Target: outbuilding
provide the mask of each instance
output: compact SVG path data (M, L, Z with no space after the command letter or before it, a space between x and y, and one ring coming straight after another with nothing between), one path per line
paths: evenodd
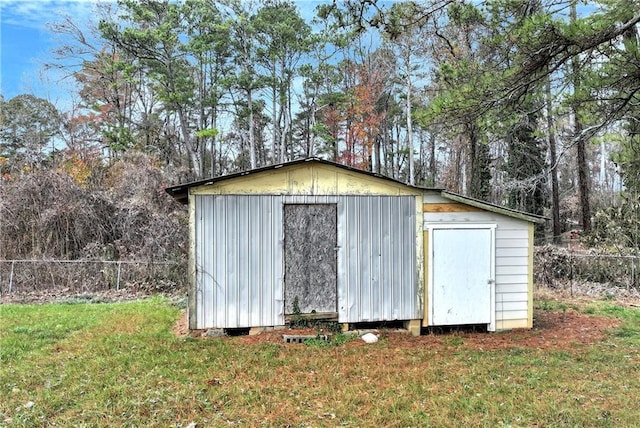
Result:
M360 323L402 321L416 335L423 326L484 325L489 331L532 327L533 253L533 224L544 222L544 218L504 208L442 190L411 186L387 177L315 158L308 158L167 188L167 192L180 202L189 205L190 253L189 328L194 329L224 329L283 326L292 315L334 320L346 327Z

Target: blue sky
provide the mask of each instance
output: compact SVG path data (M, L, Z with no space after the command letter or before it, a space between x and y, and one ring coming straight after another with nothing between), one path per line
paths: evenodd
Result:
M60 22L67 16L71 17L76 24L85 25L95 18L95 5L99 0L0 0L0 93L7 100L20 94L29 93L53 102L59 109L64 111L71 107L71 99L73 92L73 86L69 79L63 80L61 74L50 71L45 73L43 67L45 63L53 59L52 51L62 43L47 27L50 23ZM325 0L297 0L304 18L310 18L316 6ZM115 0L101 0L102 3L115 3Z
M62 42L46 27L51 24L62 21L65 16L71 17L75 23L83 26L96 19L95 5L99 0L0 0L0 92L6 100L20 94L29 93L53 102L63 112L72 106L71 100L74 90L70 79L62 80L61 73L44 72L43 65L53 59L52 49L60 46ZM330 0L297 0L296 2L304 18L309 19L315 15L315 7L319 4ZM116 0L100 0L103 3L115 3ZM581 6L582 11L593 6Z
M72 89L70 83L60 80L62 76L55 73L44 73L43 64L54 57L51 52L59 43L55 36L46 28L49 24L60 21L66 16L72 17L76 22L85 23L91 19L96 0L0 0L0 92L6 100L23 93L29 93L50 100L60 108L64 109L69 101L69 97Z

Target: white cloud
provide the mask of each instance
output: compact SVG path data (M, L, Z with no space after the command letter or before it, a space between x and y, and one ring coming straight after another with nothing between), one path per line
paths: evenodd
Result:
M12 25L42 30L46 30L46 25L52 23L60 21L64 16L69 16L80 22L90 20L94 15L96 3L104 3L105 1L94 0L11 0L0 0L0 22L4 25ZM112 1L108 1L105 3L111 3Z
M73 91L71 79L60 80L65 76L54 70L45 71L43 65L52 61L53 57L52 50L65 43L65 35L56 35L48 29L51 24L61 23L65 17L71 18L83 32L88 31L96 20L96 0L0 0L0 19L2 47L0 54L0 92L8 98L21 93L30 93L48 99L65 108ZM115 0L105 2L113 3Z

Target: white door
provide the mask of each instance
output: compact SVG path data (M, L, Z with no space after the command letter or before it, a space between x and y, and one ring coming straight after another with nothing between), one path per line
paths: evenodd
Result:
M493 289L492 266L491 259L493 255L492 228L466 229L432 229L433 236L431 249L432 253L432 316L430 324L437 325L491 324L492 319L491 315L492 307L491 293Z

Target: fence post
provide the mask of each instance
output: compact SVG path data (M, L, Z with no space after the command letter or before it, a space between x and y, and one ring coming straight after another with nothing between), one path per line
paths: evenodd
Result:
M569 253L570 275L569 273L570 287L570 295L573 299L573 297L574 292L573 287L574 265L573 250L574 249L570 248Z
M15 260L12 260L10 273L9 282L8 293L11 294L12 290L12 285L13 281L14 271Z
M120 259L117 263L117 275L116 290L119 291L120 280L121 272L121 263Z

